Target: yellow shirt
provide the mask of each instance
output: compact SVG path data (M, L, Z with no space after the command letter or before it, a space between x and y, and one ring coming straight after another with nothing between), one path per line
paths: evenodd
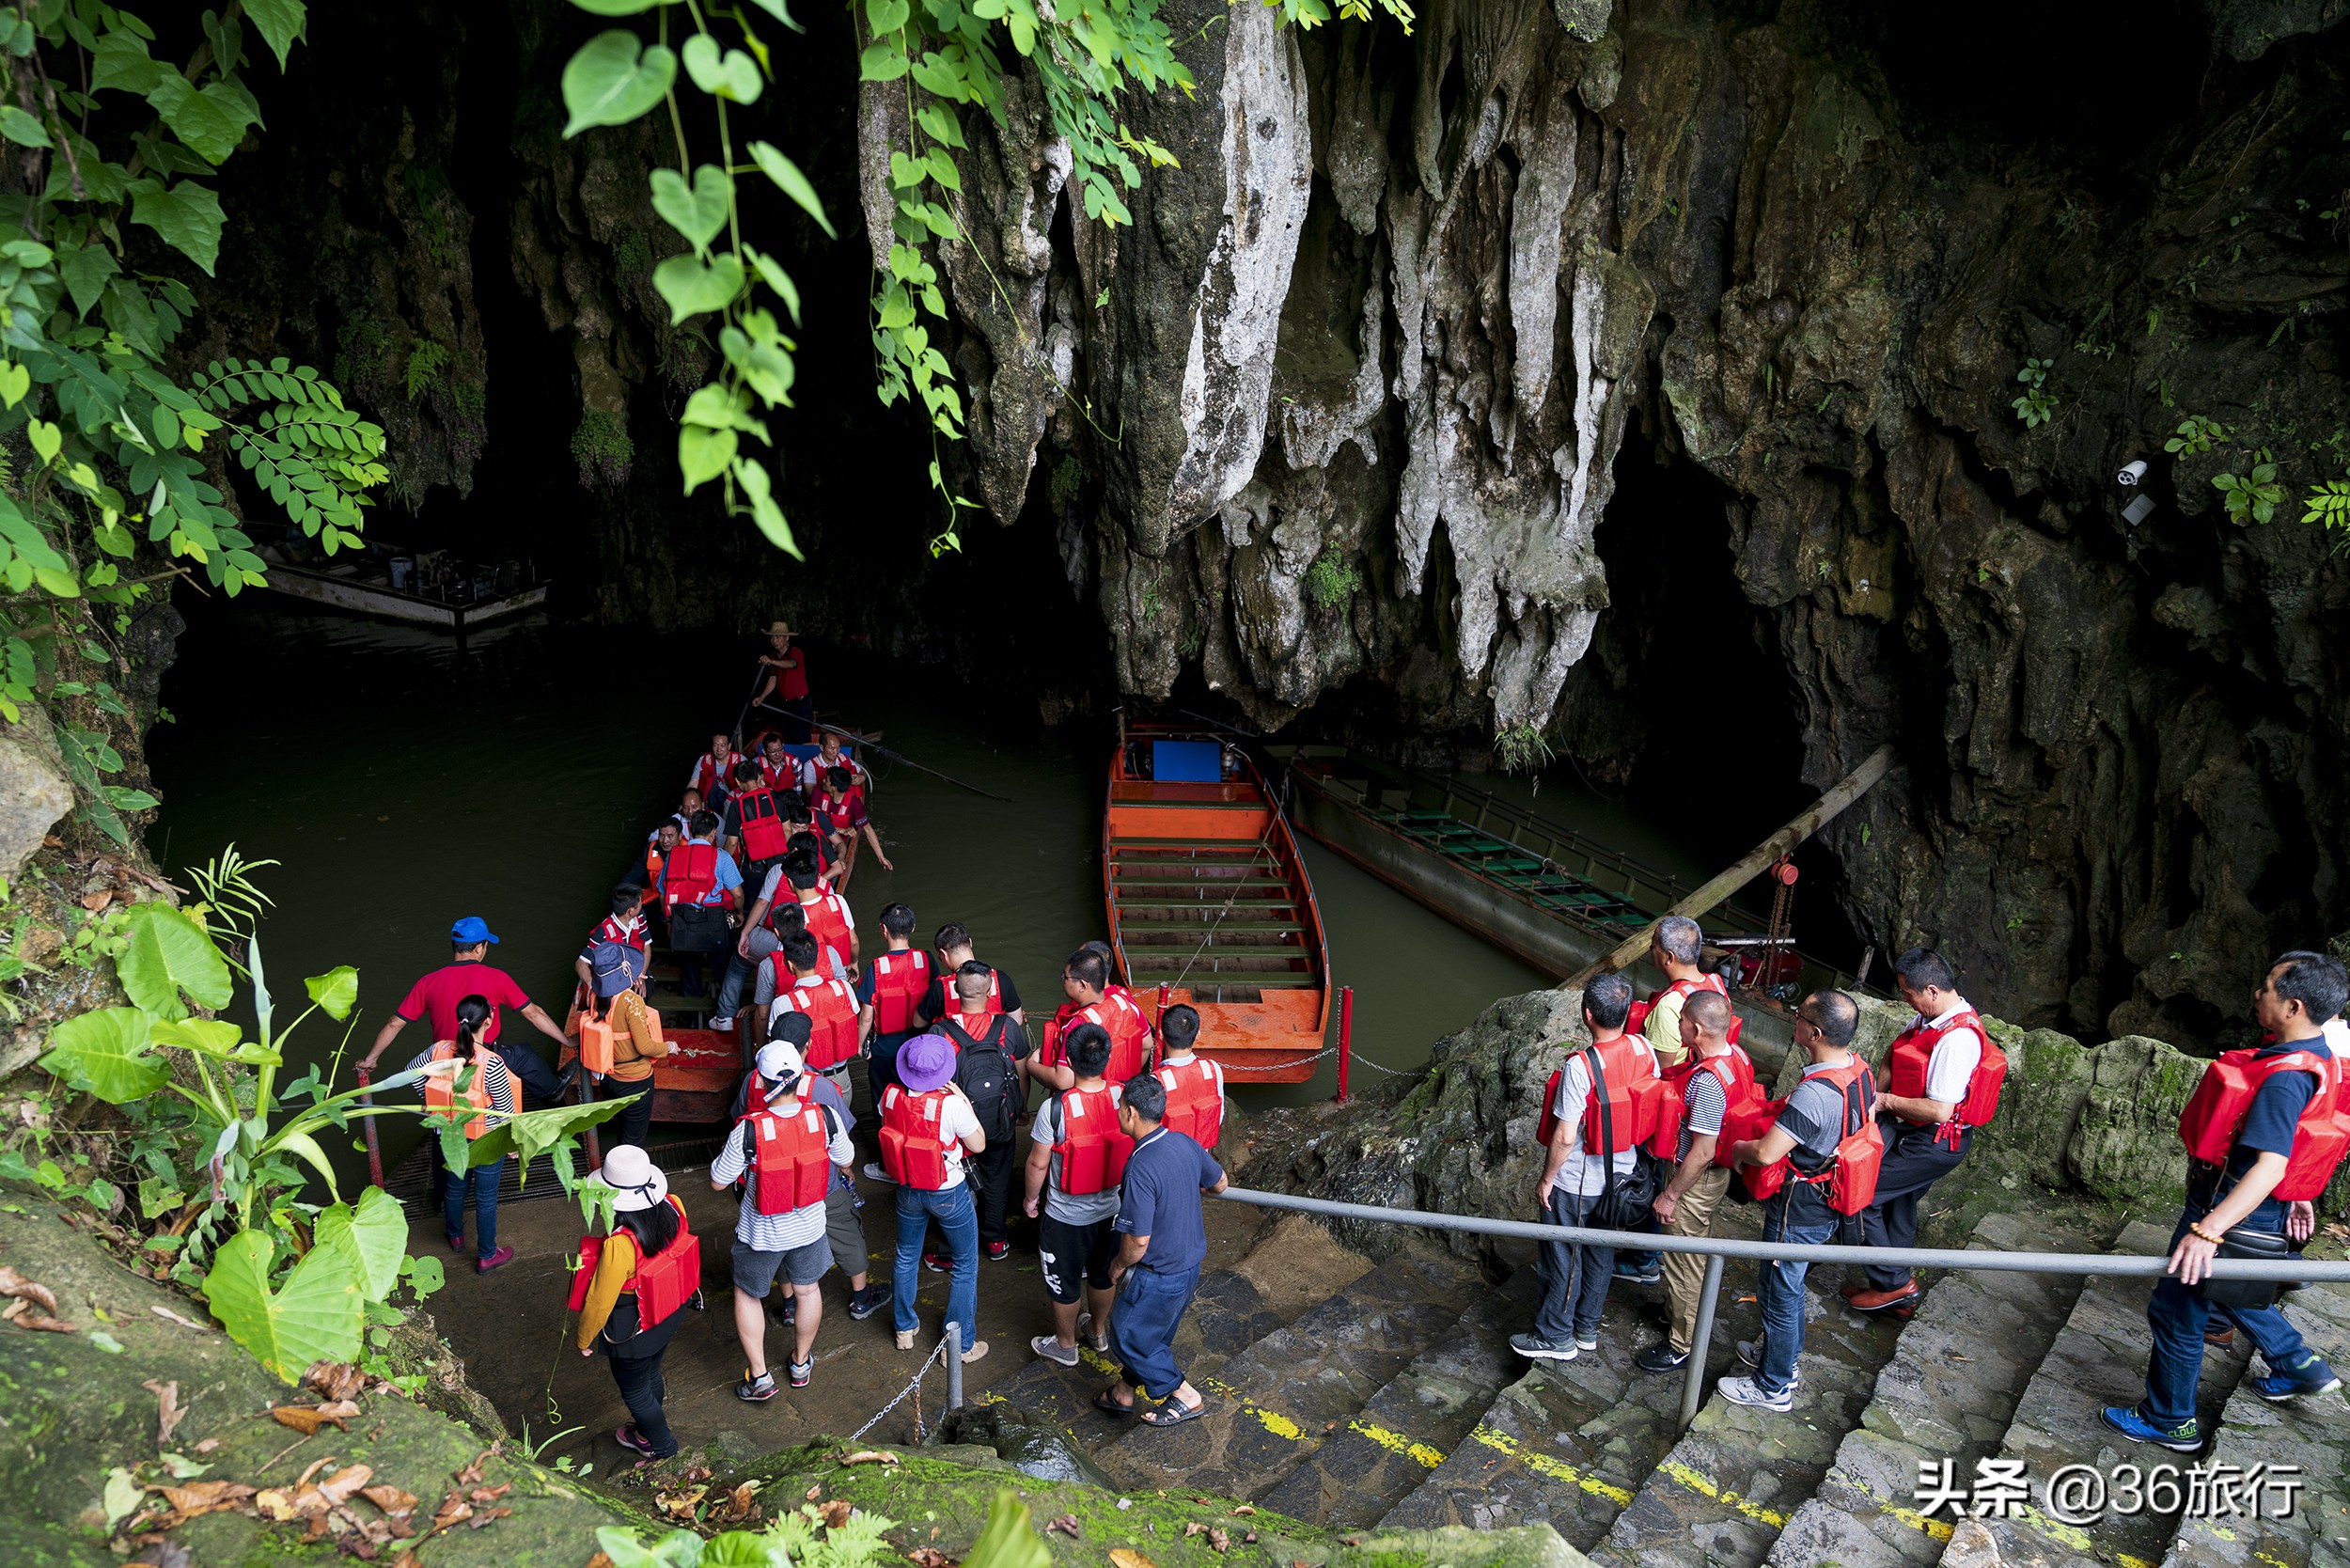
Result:
M575 1346L583 1351L591 1348L636 1272L638 1254L634 1235L624 1227L617 1226L602 1246L597 1267L580 1311Z
M1644 1037L1656 1056L1660 1070L1676 1066L1685 1058L1687 1053L1682 1043L1680 1027L1684 998L1683 995L1668 988L1659 995L1647 1017L1643 1031Z

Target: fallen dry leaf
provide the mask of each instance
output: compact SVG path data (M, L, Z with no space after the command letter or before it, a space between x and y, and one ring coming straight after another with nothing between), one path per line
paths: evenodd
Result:
M54 1294L48 1287L27 1279L12 1267L0 1264L0 1294L18 1297L51 1313L57 1311L57 1302Z
M821 1497L822 1488L821 1483L811 1485L804 1495L805 1500L815 1501Z
M365 1465L352 1465L317 1483L317 1489L332 1506L339 1506L364 1487L373 1475L372 1467Z
M216 1438L207 1438L196 1444L194 1450L198 1455L209 1454L220 1447L221 1440Z
M1258 1511L1251 1505L1241 1505L1231 1510L1231 1513L1236 1516L1254 1515Z
M0 1321L12 1321L29 1309L29 1304L22 1299L11 1299L5 1308L0 1308Z
M435 1514L432 1529L437 1531L447 1529L470 1517L473 1511L460 1491L452 1489L444 1499Z
M1207 1542L1211 1548L1221 1555L1228 1550L1230 1544L1229 1534L1222 1529L1217 1527L1211 1527L1206 1530Z
M690 1517L710 1490L706 1485L696 1485L679 1492L656 1495L656 1501L664 1511L680 1517Z
M180 1325L202 1332L210 1332L210 1327L167 1307L159 1304L149 1307L152 1313Z
M62 1320L35 1311L27 1311L14 1318L20 1326L30 1329L50 1332L70 1333L76 1332L74 1325Z
M494 1450L483 1450L465 1466L455 1473L452 1479L462 1487L468 1487L478 1484L481 1481L480 1466Z
M1202 1534L1206 1531L1207 1528L1202 1522L1191 1521L1184 1524L1184 1535L1186 1539Z
M418 1560L413 1550L405 1550L388 1568L419 1568ZM608 1558L599 1551L597 1557L603 1560L601 1568L612 1568ZM599 1568L599 1564L592 1559L586 1568Z
M1250 1529L1244 1536L1244 1544L1254 1544L1258 1542L1258 1533Z
M157 1395L159 1408L157 1443L159 1449L168 1446L177 1428L185 1418L187 1411L179 1404L179 1384L175 1381L166 1383L149 1378L141 1387Z
M511 1507L499 1507L478 1511L469 1522L468 1528L475 1529L482 1529L494 1520L509 1516L515 1512Z
M418 1500L415 1496L391 1484L385 1483L364 1488L360 1494L387 1513L413 1511Z
M313 1435L326 1423L347 1431L349 1421L359 1415L359 1408L354 1402L344 1400L315 1406L275 1406L269 1413L281 1424L308 1435Z
M188 1549L167 1540L163 1540L146 1544L139 1557L124 1564L122 1568L190 1568L192 1559Z
M1152 1560L1142 1553L1129 1548L1120 1547L1111 1549L1110 1555L1114 1568L1157 1568Z
M219 1508L232 1506L255 1496L257 1489L245 1483L225 1481L198 1481L180 1485L165 1484L149 1488L161 1492L176 1511L189 1517Z
M822 1505L821 1517L827 1529L838 1529L847 1524L854 1511L853 1505L845 1498L834 1498Z
M311 1364L302 1381L304 1386L314 1390L326 1402L352 1401L363 1390L367 1376L354 1365L321 1359Z
M906 1560L917 1565L917 1568L958 1568L957 1560L939 1549L929 1546L920 1546L904 1554Z
M609 1557L600 1549L588 1560L584 1568L616 1568ZM396 1563L393 1568L399 1568Z
M1081 1539L1081 1526L1074 1513L1064 1513L1055 1517L1045 1527L1045 1532L1059 1530L1073 1539Z
M512 1489L511 1482L491 1488L478 1488L469 1493L469 1500L478 1505L485 1505L494 1502Z
M850 1466L870 1463L877 1463L888 1466L897 1466L900 1462L899 1456L894 1453L877 1450L860 1450L844 1455L839 1461L842 1466Z
M306 1486L323 1467L336 1463L335 1457L331 1455L313 1460L303 1471L294 1483L296 1489Z
M115 898L112 888L102 888L85 895L78 901L86 910L93 914L103 912Z

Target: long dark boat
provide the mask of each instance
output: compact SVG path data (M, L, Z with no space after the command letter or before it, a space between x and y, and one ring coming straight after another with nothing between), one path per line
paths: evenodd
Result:
M1110 760L1103 836L1103 877L1111 944L1120 974L1145 1006L1187 1002L1201 1012L1200 1054L1224 1065L1236 1083L1298 1083L1312 1075L1329 1018L1331 979L1323 922L1307 870L1278 803L1252 760L1201 729L1152 724L1124 728Z
M1360 868L1483 939L1550 974L1564 977L1596 961L1677 903L1691 888L1678 879L1473 785L1381 762L1336 746L1304 745L1274 750L1288 760L1288 804L1300 830ZM1732 1003L1775 1043L1786 1043L1788 1010L1807 990L1826 984L1852 988L1856 979L1794 949L1790 935L1723 906L1702 920L1712 956L1725 964L1734 958Z

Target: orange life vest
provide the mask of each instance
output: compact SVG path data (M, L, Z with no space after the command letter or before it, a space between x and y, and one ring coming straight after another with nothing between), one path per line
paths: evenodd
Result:
M825 1201L832 1174L829 1122L824 1108L811 1100L801 1100L798 1110L787 1116L766 1109L750 1112L737 1125L750 1125L753 1137L750 1165L757 1173L756 1191L757 1213L771 1215L788 1214Z
M741 837L746 857L754 863L782 857L788 846L789 829L782 820L770 788L760 787L740 789L734 797Z
M583 1012L580 1018L579 1038L579 1060L588 1072L601 1074L612 1072L619 1059L618 1048L620 1042L629 1038L627 1027L615 1023L609 1016L599 1020L590 1012ZM664 1041L659 1012L649 1006L643 1010L651 1040L658 1044ZM643 1059L642 1054L636 1053L631 1042L631 1061Z
M1845 1100L1844 1129L1835 1153L1817 1170L1808 1172L1795 1168L1787 1155L1768 1166L1749 1168L1746 1175L1749 1194L1760 1201L1775 1195L1790 1176L1810 1184L1828 1186L1825 1200L1832 1211L1848 1215L1864 1211L1873 1200L1884 1146L1883 1135L1874 1119L1875 1093L1873 1069L1856 1055L1847 1065L1816 1075L1835 1086ZM1773 1102L1769 1108L1774 1121L1786 1102Z
M666 1248L648 1258L639 1246L635 1271L622 1292L635 1295L640 1331L657 1326L690 1301L700 1285L699 1242L691 1231L682 1202L674 1194L664 1200L677 1212L679 1231ZM589 1235L580 1239L580 1262L572 1277L566 1307L572 1311L584 1307L606 1237Z
M1730 1152L1737 1141L1759 1135L1753 1129L1758 1118L1767 1117L1768 1100L1755 1082L1752 1061L1742 1049L1732 1046L1719 1056L1702 1058L1694 1056L1661 1074L1662 1095L1656 1129L1648 1151L1658 1159L1669 1162L1678 1159L1681 1135L1686 1117L1686 1085L1693 1074L1701 1070L1714 1077L1723 1091L1725 1106L1713 1163L1728 1168Z
M916 1008L930 985L931 972L929 954L919 949L885 952L875 956L870 964L873 980L874 1028L881 1033L901 1033L916 1027Z
M1693 980L1676 980L1652 994L1648 998L1631 1004L1624 1027L1627 1034L1644 1034L1646 1023L1656 1003L1668 995L1685 997L1694 991L1703 989L1727 996L1728 991L1720 976L1707 972ZM1726 1035L1730 1043L1736 1044L1740 1037L1742 1021L1734 1012Z
M1082 1196L1107 1191L1119 1185L1135 1144L1120 1124L1117 1100L1110 1084L1094 1090L1069 1090L1060 1096L1061 1137L1052 1151L1060 1157L1059 1186L1064 1195Z
M1162 1125L1185 1135L1205 1149L1213 1149L1219 1139L1225 1105L1221 1076L1213 1061L1195 1057L1191 1062L1161 1065L1155 1074L1167 1092Z
M1956 1107L1951 1118L1939 1125L1935 1140L1956 1146L1963 1129L1985 1125L1993 1119L2008 1069L2007 1059L1973 1010L1962 1010L1938 1027L1921 1019L1897 1036L1889 1048L1888 1093L1909 1098L1924 1098L1932 1052L1946 1034L1959 1027L1970 1028L1983 1043L1982 1055L1969 1079L1966 1092ZM1901 1118L1914 1125L1926 1125L1907 1117Z
M2287 1202L2319 1198L2350 1148L2350 1108L2345 1108L2342 1063L2326 1051L2294 1050L2261 1059L2255 1047L2226 1052L2208 1066L2180 1118L2181 1137L2191 1159L2224 1169L2257 1094L2271 1075L2289 1071L2311 1073L2320 1086L2301 1110L2285 1174L2270 1196Z
M883 1165L892 1179L914 1190L937 1191L947 1186L947 1138L943 1129L944 1110L953 1096L947 1087L916 1094L896 1083L885 1088L882 1104L882 1125L879 1137Z
M805 1052L806 1065L813 1072L826 1072L854 1056L859 1043L861 1009L851 987L838 978L791 980L788 989L782 982L790 973L779 953L774 956L778 964L776 1008L807 1013L811 1020L811 1035Z
M456 1095L455 1078L467 1071L462 1064L455 1074L433 1074L423 1080L423 1098L429 1112L446 1117L453 1114ZM466 1102L479 1113L487 1113L494 1105L486 1083L486 1069L475 1068L464 1090ZM487 1115L478 1114L463 1125L467 1139L479 1139L488 1130ZM435 1062L457 1060L455 1043L444 1042L432 1046L431 1060Z
M666 910L674 912L682 903L698 905L717 889L717 847L697 839L688 839L667 856L663 880Z
M1664 1105L1664 1087L1654 1071L1652 1054L1637 1035L1628 1033L1585 1049L1601 1064L1585 1105L1580 1133L1585 1155L1611 1155L1653 1139ZM1537 1122L1536 1148L1547 1148L1558 1125L1554 1110L1565 1070L1563 1065L1548 1079ZM1600 1079L1606 1082L1606 1106L1602 1105Z

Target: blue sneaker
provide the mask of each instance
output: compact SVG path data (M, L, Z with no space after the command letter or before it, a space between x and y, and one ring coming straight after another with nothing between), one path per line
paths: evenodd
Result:
M1618 1262L1614 1267L1612 1276L1615 1280L1639 1285L1656 1285L1662 1282L1661 1265Z
M2313 1375L2306 1376L2278 1374L2248 1380L2248 1387L2260 1397L2273 1403L2280 1403L2297 1398L2326 1394L2342 1388L2342 1380L2323 1360L2317 1360L2312 1368L2305 1369Z
M2134 1407L2105 1407L2100 1412L2104 1424L2133 1441L2153 1443L2176 1451L2195 1453L2202 1447L2198 1422L2192 1419L2175 1427L2165 1428L2149 1421Z

